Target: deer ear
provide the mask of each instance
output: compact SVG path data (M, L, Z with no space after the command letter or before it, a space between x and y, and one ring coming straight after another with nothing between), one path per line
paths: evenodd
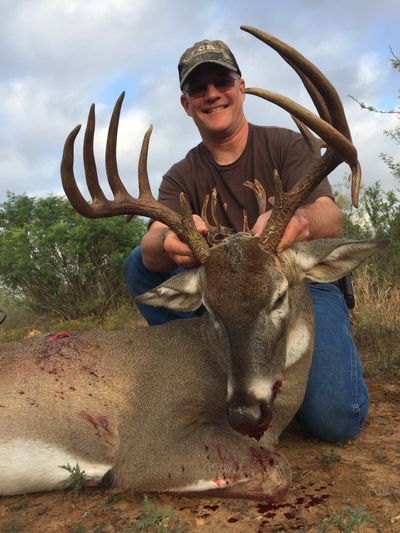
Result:
M322 239L294 244L288 251L290 255L295 254L291 258L302 271L308 280L318 282L333 282L348 274L360 264L365 259L385 247L389 241L379 240L360 241L336 239Z
M193 311L199 308L202 304L201 276L202 266L196 268L192 268L175 275L165 282L151 290L135 298L135 302L159 307L165 307L180 311Z

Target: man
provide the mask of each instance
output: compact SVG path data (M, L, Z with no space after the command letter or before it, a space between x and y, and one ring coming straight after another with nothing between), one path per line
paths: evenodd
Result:
M205 41L197 42L183 54L178 65L181 91L181 103L187 115L192 118L199 131L202 141L166 173L160 186L159 201L179 212L179 192L185 192L190 202L198 231L206 236L208 229L200 216L204 205L204 211L212 224L218 224L213 218L216 210L219 227L241 231L243 227L243 212L253 235L260 236L269 218L273 201L273 170L278 169L284 191L289 189L302 176L309 159L309 153L305 142L300 134L282 128L254 126L246 120L243 108L245 84L238 65L230 49L221 41ZM362 375L361 364L350 334L347 307L337 284L311 284L316 324L316 341L305 399L297 415L298 420L316 437L332 442L349 439L360 431L368 410L368 395ZM155 220L144 237L140 247L136 248L124 263L125 276L130 293L134 297L160 284L181 269L196 266L197 262L188 246L163 224ZM342 214L334 202L329 184L326 178L309 196L305 205L298 209L288 225L278 249L282 251L296 241L340 236ZM150 325L160 324L179 317L193 316L193 313L184 313L141 305L140 310ZM269 210L260 214L258 207L268 198ZM211 212L208 200L211 196L217 204Z

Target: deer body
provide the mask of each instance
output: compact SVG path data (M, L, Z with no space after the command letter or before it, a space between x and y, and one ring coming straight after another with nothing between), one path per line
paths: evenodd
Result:
M96 484L112 469L115 485L138 491L184 491L224 489L227 495L279 498L290 486L290 470L284 457L273 449L281 432L293 417L303 398L312 351L313 321L309 291L304 279L336 275L326 266L330 259L351 268L363 255L372 253L379 245L372 243L344 244L339 240L318 241L295 246L274 259L260 251L258 238L238 234L213 249L207 265L182 273L142 297L154 303L188 309L202 300L209 310L204 316L132 331L49 335L9 345L0 350L0 495L64 488L69 484L69 473L60 466L77 464L85 471L88 483ZM226 280L234 281L236 288L227 294ZM250 260L253 265L252 273L243 268ZM309 247L321 249L313 255L308 252ZM317 269L323 256L323 269Z

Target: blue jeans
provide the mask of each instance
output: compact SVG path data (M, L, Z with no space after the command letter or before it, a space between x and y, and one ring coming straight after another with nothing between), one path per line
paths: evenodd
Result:
M316 283L310 285L311 294L313 299L316 328L315 347L304 401L297 414L298 421L315 437L330 442L336 442L350 439L360 432L368 412L368 393L363 377L361 363L350 332L348 310L340 289L333 283ZM125 279L132 298L149 290L162 283L181 270L179 268L172 272L160 273L150 271L143 265L140 247L136 247L124 262ZM144 305L137 306L149 325L161 324L177 318L186 318L204 313L204 307L193 313L188 313Z

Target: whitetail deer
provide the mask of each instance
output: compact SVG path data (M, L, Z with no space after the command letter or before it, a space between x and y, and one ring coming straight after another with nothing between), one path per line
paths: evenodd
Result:
M107 174L115 199L107 200L99 185L93 152L94 106L90 110L84 141L84 166L92 202L88 204L79 191L73 174L73 146L80 127L76 127L66 140L61 170L65 192L76 210L84 216L144 215L165 223L189 244L202 266L190 269L140 297L141 302L186 310L197 309L203 302L208 312L200 317L132 331L50 335L14 343L0 350L0 495L66 488L69 483L69 473L60 466L77 463L86 474L87 483L98 484L111 470L114 485L138 491L205 491L213 488L213 494L275 499L283 497L290 484L290 469L286 460L274 447L280 434L294 416L303 399L313 345L313 316L308 281L334 281L356 267L358 263L384 244L331 239L299 243L278 254L276 248L293 213L316 184L343 160L351 166L355 179L353 198L356 202L359 174L357 159L339 97L325 77L300 54L277 39L251 27L243 28L274 48L299 73L319 112L320 118L280 95L258 89L246 90L278 104L292 113L314 156L308 172L291 193L283 193L276 175L276 201L270 221L261 239L241 232L210 249L203 237L196 231L187 202L182 193L180 215L159 204L150 193L146 164L150 129L145 136L139 163L139 199L131 198L119 178L116 159L116 140L122 97L118 100L111 120L106 151ZM318 133L328 147L321 157L321 142L313 137L306 126Z

